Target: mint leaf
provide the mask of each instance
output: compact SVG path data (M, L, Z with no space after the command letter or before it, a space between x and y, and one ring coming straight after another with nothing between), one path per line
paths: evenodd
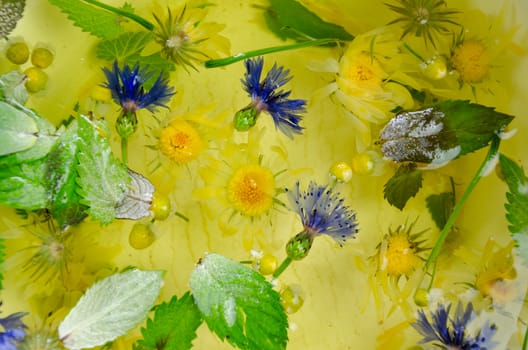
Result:
M192 342L196 337L196 331L203 321L200 313L189 292L187 292L179 299L174 295L169 303L163 303L155 307L155 311L153 319L148 319L146 323L146 327L141 329L143 339L138 341L134 348L138 350L184 350L192 348Z
M0 98L7 100L13 100L17 102L22 105L24 105L28 98L28 93L24 85L25 77L23 73L17 70L12 71L7 73L0 76Z
M415 163L405 163L400 166L392 177L387 182L384 187L384 198L392 205L401 210L403 209L409 199L417 194L422 185L422 172L417 167Z
M116 60L121 61L132 55L139 54L152 38L152 33L144 31L142 32L126 32L113 39L105 40L98 43L96 47L96 54L98 58L111 61Z
M99 221L103 224L108 224L114 219L117 207L125 197L128 190L128 185L130 182L130 178L125 168L119 160L114 157L107 139L101 134L108 134L108 127L105 121L90 121L85 115L80 115L78 119L78 140L77 145L79 149L77 156L78 161L77 170L78 174L79 194L82 198L81 203L89 207L88 212L94 219Z
M525 265L528 266L528 180L523 169L515 162L501 153L499 157L500 166L509 190L506 194L507 202L505 206L507 213L506 218L510 224L508 228L512 234L512 238L517 242L519 253L523 260Z
M47 0L53 5L59 7L62 12L66 14L73 23L83 31L103 39L109 39L117 37L122 31L120 24L120 16L105 10L91 6L79 0Z
M407 111L399 113L388 122L381 132L380 137L382 145L381 150L384 156L398 162L417 162L426 163L436 166L442 165L465 154L475 151L488 145L493 137L510 123L513 117L496 111L492 108L464 101L444 101L432 107L414 111Z
M115 274L99 281L89 288L57 328L59 337L66 348L71 349L89 348L101 345L123 335L143 320L147 315L159 294L163 281L163 273L159 271L144 271L133 269L119 274Z
M338 39L344 41L351 41L354 37L347 32L340 26L326 22L295 0L270 0L270 5L264 13L266 23L271 31L283 40L292 39L299 41L305 41L311 39Z
M6 167L0 167L0 203L14 208L32 210L46 208L49 203L48 190L45 183L46 169L46 157L32 162L22 163Z
M190 283L195 301L209 328L219 336L222 340L227 339L232 345L242 349L255 349L266 350L285 349L288 337L287 332L288 322L278 294L261 274L241 264L217 254L208 254L197 266L191 274Z
M33 146L36 142L38 138L38 130L36 122L30 117L21 111L5 102L0 101L0 125L2 126L0 129L0 156L2 156L27 149Z
M426 198L426 204L429 211L433 220L438 228L442 230L446 223L453 210L455 203L455 192L442 192L444 193L435 194L431 195Z
M47 163L46 175L47 185L51 202L50 210L52 215L56 220L60 228L81 222L86 216L86 212L87 207L80 202L81 198L77 191L78 187L76 170L78 163L76 155L78 148L77 142L78 134L78 128L77 121L73 120L70 124L67 129L60 137L50 152Z

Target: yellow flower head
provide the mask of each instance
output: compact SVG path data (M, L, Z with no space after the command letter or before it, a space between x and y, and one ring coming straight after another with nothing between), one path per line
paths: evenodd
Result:
M242 166L235 170L228 182L227 189L227 197L232 206L242 214L248 216L258 216L268 211L271 207L273 203L273 197L275 194L275 181L272 172L267 168L257 164L250 164Z
M175 120L162 129L159 139L159 151L171 160L179 164L185 164L197 158L201 154L205 147L205 145L198 131L189 123L183 120Z
M393 232L389 227L389 232L384 238L378 247L378 252L376 256L378 263L378 270L386 272L390 276L398 278L403 275L409 276L421 263L423 259L419 254L426 249L421 246L424 241L418 241L418 239L426 230L413 234L411 232L415 222L408 226L406 231L406 225L401 225Z
M488 76L490 68L490 59L488 50L480 40L474 39L469 39L462 42L454 48L452 53L451 62L455 70L459 73L461 81L471 84L474 83L478 83L482 81Z
M175 11L168 9L166 18L162 18L154 14L158 27L154 33L156 42L162 46L162 54L168 59L178 64L196 69L193 65L208 59L216 57L217 52L228 53L230 45L228 39L220 35L219 32L224 29L225 25L212 22L203 22L208 12L208 8L202 3L191 1ZM162 11L155 11L155 13L162 13Z

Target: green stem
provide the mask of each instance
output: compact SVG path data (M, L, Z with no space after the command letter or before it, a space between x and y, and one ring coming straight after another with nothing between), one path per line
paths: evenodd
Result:
M127 158L128 142L128 138L121 138L121 151L122 161L126 168L127 164Z
M405 49L407 49L410 53L421 61L425 63L426 62L421 55L420 55L415 51L406 43L403 44L403 45Z
M154 24L141 17L127 11L105 4L100 2L96 0L81 0L85 2L104 9L124 17L128 18L133 21L139 24L151 32L155 28Z
M424 266L424 270L427 271L430 265L435 262L440 252L442 246L462 208L464 204L479 181L482 176L483 172L490 162L497 154L500 142L500 138L495 136L493 138L487 154L485 158L463 194L453 210L439 236Z
M278 269L274 272L272 276L274 280L275 279L278 278L286 268L290 265L293 260L289 257L286 257L281 264Z
M528 346L528 327L527 325L525 332L523 340L522 349L523 350L527 350Z
M270 47L236 54L232 56L220 59L210 60L206 61L204 64L206 68L214 68L229 65L245 59L266 54L284 51L297 49L315 46L320 46L332 43L335 43L341 41L337 39L317 39L289 45L287 45Z

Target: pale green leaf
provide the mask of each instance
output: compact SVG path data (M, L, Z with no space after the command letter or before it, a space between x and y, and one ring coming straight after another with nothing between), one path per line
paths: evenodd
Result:
M268 350L285 349L288 338L287 333L288 322L278 294L264 277L256 271L236 262L217 254L209 254L199 263L191 275L190 284L195 301L209 328L222 339L226 339L233 345L241 349L251 349Z
M130 177L129 189L122 201L116 206L115 217L119 219L130 219L135 220L146 217L150 215L150 208L152 204L152 199L154 191L154 187L150 181L140 174L128 169L128 173Z
M102 279L88 289L75 306L68 314L58 328L59 337L67 349L78 349L95 347L111 341L124 334L144 320L159 294L163 281L163 271L143 271L134 269Z
M142 32L126 32L113 39L101 41L96 48L96 54L98 58L111 61L116 60L123 60L132 55L139 54L152 38L152 33L144 31Z
M92 121L82 114L78 119L78 146L79 150L77 154L78 162L77 170L78 174L79 193L83 199L81 202L89 207L88 212L94 219L99 221L103 224L108 224L115 218L116 208L122 201L125 197L129 189L130 178L126 169L123 165L113 154L107 139L103 135L108 128L106 122L102 121Z
M6 102L0 101L0 125L2 126L0 129L0 156L21 151L29 148L36 143L38 130L36 122L30 117L23 112L17 109Z
M47 164L47 158L42 158L35 161L18 164L7 167L0 167L0 203L14 208L32 210L46 208L49 203L48 189L45 182Z
M145 328L141 329L143 339L138 341L134 348L138 350L186 350L192 348L192 342L196 337L196 330L202 323L202 317L191 295L187 292L179 299L175 296L171 299L169 303L163 303L155 307L155 313L153 319L148 319Z
M69 19L73 21L74 25L78 27L82 30L100 38L105 39L115 38L117 36L122 32L122 28L120 24L120 16L100 8L95 7L78 0L47 0L52 4L56 6L67 15Z
M0 76L0 97L7 100L13 100L23 105L27 101L28 97L28 93L25 87L25 75L21 72L17 70L12 71L7 73Z

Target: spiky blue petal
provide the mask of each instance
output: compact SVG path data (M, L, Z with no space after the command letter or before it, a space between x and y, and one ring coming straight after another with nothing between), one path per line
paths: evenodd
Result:
M333 238L338 244L342 246L348 238L354 238L358 231L356 217L356 213L348 207L343 205L344 199L339 197L339 193L335 193L327 186L321 186L312 181L309 185L307 191L301 191L299 182L298 181L292 189L286 189L291 205L301 218L304 228L310 232L317 234L326 234Z
M246 92L249 94L252 100L252 105L259 111L267 111L272 117L276 128L292 139L294 134L302 134L302 127L299 125L302 118L300 114L305 112L306 101L301 99L289 99L290 91L277 90L288 82L293 78L289 74L290 71L281 66L274 65L261 82L261 78L263 67L263 57L258 57L254 59L247 59L245 62L246 72L242 83Z
M103 85L110 90L114 101L120 105L124 111L133 113L138 109L147 109L153 113L157 107L166 107L166 104L174 93L173 88L168 86L168 81L160 74L150 89L146 91L143 84L152 76L152 72L140 68L137 63L132 70L129 65L124 65L123 69L119 69L117 61L114 61L112 70L106 68L102 68L108 82Z
M23 340L26 334L25 328L26 330L27 326L22 322L21 318L28 314L27 313L20 312L9 315L7 318L0 318L0 324L3 328L5 332L0 332L0 349L5 350L14 350L18 349L17 343Z
M491 350L494 344L491 340L496 330L496 325L487 323L477 333L476 337L473 337L466 332L468 324L476 316L473 310L473 306L470 302L465 309L459 302L453 318L449 318L451 303L446 307L442 304L434 311L430 311L430 320L423 310L419 310L417 321L411 325L424 337L419 343L426 343L433 342L434 345L444 349L479 350Z

